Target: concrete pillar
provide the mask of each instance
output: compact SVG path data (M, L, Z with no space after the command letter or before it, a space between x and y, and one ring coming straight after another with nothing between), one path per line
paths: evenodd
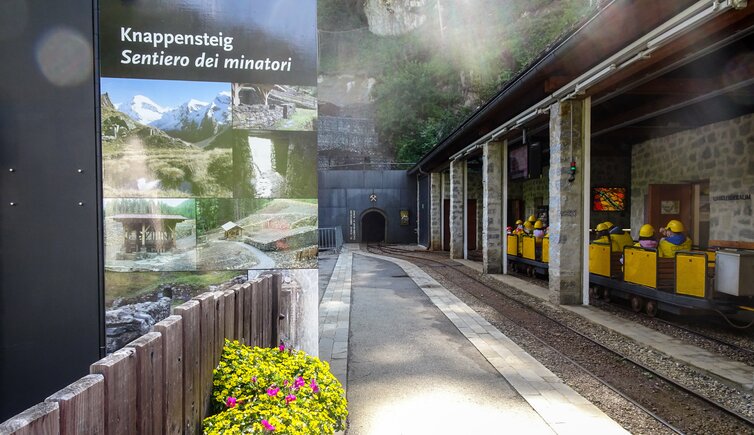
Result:
M442 173L430 173L430 232L429 245L431 250L442 250L442 204L443 200L442 195Z
M502 156L503 142L490 142L486 143L483 148L483 164L482 171L483 193L482 243L483 257L483 273L502 273L502 220L503 216L502 205Z
M460 259L464 258L465 244L464 236L465 226L464 214L465 208L465 190L464 185L466 161L458 159L451 162L450 169L450 211L449 215L450 235L450 258L455 259Z
M584 222L588 220L584 212L584 195L585 139L584 117L586 101L581 100L569 100L553 104L550 109L550 158L549 181L550 246L549 257L549 283L550 301L556 304L582 304L584 257ZM572 160L576 162L577 169L574 181L569 181L571 174L570 168Z

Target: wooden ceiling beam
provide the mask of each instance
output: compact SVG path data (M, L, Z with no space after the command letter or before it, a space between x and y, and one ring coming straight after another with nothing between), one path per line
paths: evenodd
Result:
M647 99L644 103L619 112L612 116L601 117L593 112L593 136L598 136L607 132L623 128L698 103L726 94L741 91L751 91L746 88L754 84L754 76L747 79L727 86L723 86L705 93L691 96L687 95L667 95L663 97Z

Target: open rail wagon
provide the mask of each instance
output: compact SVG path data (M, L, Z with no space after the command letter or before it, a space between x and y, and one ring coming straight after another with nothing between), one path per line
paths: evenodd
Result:
M721 315L731 324L742 323L754 325L754 251L679 251L674 258L660 258L656 250L630 246L625 247L622 252L611 252L611 244L594 242L589 245L590 297L607 299L618 298L627 300L635 312L643 311L652 317L659 311L682 315ZM542 239L540 249L534 237L508 235L507 249L509 266L512 270L532 276L547 276L549 267L548 248L549 238Z

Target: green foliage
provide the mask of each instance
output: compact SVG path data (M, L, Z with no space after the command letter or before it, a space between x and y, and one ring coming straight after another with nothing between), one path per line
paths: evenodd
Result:
M196 214L195 205L193 200L187 200L183 201L177 205L173 206L156 199L132 198L125 198L123 199L117 199L107 200L105 204L105 211L106 215L111 216L117 214L166 214L179 215L191 219L195 219Z
M361 10L361 0L317 0L318 28L322 30L332 30L353 29L361 27L366 24L366 18Z
M168 189L175 188L179 187L181 183L185 177L185 173L181 169L172 167L160 167L156 172L157 177L159 178L163 186Z
M199 236L218 228L229 221L238 221L260 210L274 200L270 199L250 198L235 199L214 198L205 198L197 201L197 209L198 213L197 226L197 232Z
M402 144L418 133L429 119L444 119L448 108L460 105L460 95L452 85L453 71L445 64L437 62L423 63L411 61L399 66L390 76L386 76L374 89L376 105L376 117L381 140L389 144Z
M240 273L235 271L189 272L130 272L126 273L109 271L105 271L105 304L109 307L116 298L131 298L155 292L161 287L168 284L175 286L186 286L192 289L192 294L198 294L206 290L208 286L221 284L229 281Z
M318 0L320 36L320 70L326 74L364 74L377 80L373 92L377 126L381 142L395 149L397 161L416 162L456 127L475 109L491 98L512 78L582 19L594 11L597 3L586 0L511 0L503 3L498 0L443 0L429 3L423 11L427 18L424 24L412 32L399 36L381 37L368 32L362 3L356 1Z
M228 189L233 189L233 168L232 155L225 153L212 157L208 165L207 170L208 175L214 179L217 184Z
M271 430L280 435L330 434L344 429L347 415L345 392L340 383L331 373L328 364L301 351L278 348L264 348L244 346L237 341L226 341L221 360L213 375L212 409L217 413L204 419L204 434L217 434L266 433Z
M471 111L469 108L460 107L456 112L446 112L439 118L430 118L421 123L417 131L399 141L396 157L398 161L409 162L416 162L425 154L431 150L434 146L451 133L468 117Z

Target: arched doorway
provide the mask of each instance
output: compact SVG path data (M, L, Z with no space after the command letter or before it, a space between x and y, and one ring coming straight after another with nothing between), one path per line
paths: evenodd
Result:
M364 211L361 218L361 242L371 243L382 242L386 241L387 223L385 215L382 211L375 209Z

